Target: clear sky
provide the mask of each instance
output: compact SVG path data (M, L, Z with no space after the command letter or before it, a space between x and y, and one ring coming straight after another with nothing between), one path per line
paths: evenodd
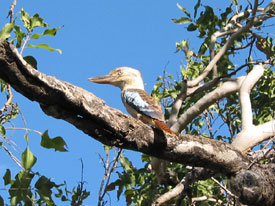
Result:
M40 0L19 0L15 9L16 13L23 7L31 16L38 12L51 27L65 26L58 33L56 37L43 38L38 42L34 40L31 44L46 43L55 48L61 49L63 54L40 49L26 49L24 55L32 55L37 59L39 71L76 85L92 92L99 97L105 100L108 105L126 112L121 102L119 89L106 85L98 85L87 81L88 77L102 75L119 66L128 66L136 68L142 72L148 93L150 93L157 77L162 74L164 67L168 73L175 75L179 74L179 65L184 62L184 53L175 53L175 43L185 39L189 39L190 47L198 49L198 40L192 41L193 36L184 29L184 25L178 25L172 22L171 19L181 17L182 13L175 4L179 3L190 10L196 2L175 0L135 0L120 0L116 1L110 0L81 0L77 1L53 0L44 1ZM102 144L93 139L64 121L55 119L44 114L36 102L32 102L14 91L14 101L18 103L23 116L14 121L14 127L24 127L42 131L49 130L50 137L61 136L67 141L69 153L61 153L39 147L40 136L30 131L30 148L37 157L38 161L33 169L48 177L54 177L55 183L61 183L66 180L70 188L80 181L81 170L80 157L84 163L84 180L89 183L84 186L92 193L86 204L93 205L97 204L98 191L103 174L103 168L97 153L104 155ZM0 175L2 176L7 167L12 168L12 176L20 168L9 158L5 152L1 151ZM25 132L13 131L9 134L13 141L18 144L17 148L20 152L25 149L26 144L23 136ZM0 27L8 22L7 15L11 1L5 1L1 2L0 13ZM139 153L124 151L138 168L142 166ZM216 1L214 8L216 10L224 4L229 4L230 1ZM112 197L112 205L125 205L125 202L117 203L115 193ZM0 188L4 188L2 181Z

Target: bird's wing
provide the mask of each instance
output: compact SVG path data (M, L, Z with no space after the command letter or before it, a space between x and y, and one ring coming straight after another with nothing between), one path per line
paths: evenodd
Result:
M160 121L164 121L164 117L160 103L143 90L139 89L128 89L122 92L122 98L125 103L129 106L135 110L140 114L145 115L153 119L159 120Z

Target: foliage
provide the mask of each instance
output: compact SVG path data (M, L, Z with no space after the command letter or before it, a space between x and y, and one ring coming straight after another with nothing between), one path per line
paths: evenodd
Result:
M9 148L9 145L12 145L6 133L6 124L11 122L13 118L18 118L20 111L18 105L12 102L13 95L8 84L1 80L0 79L1 95L5 97L6 96L7 101L0 112L0 145L22 169L19 172L13 176L10 169L7 169L3 177L4 184L7 188L9 195L10 202L8 204L0 194L0 205L24 205L28 206L37 205L56 205L60 202L69 202L70 205L82 205L84 200L91 194L84 188L85 184L83 180L80 181L76 187L74 187L70 190L67 188L66 183L58 184L51 180L52 179L32 170L38 159L33 153L28 145L29 142L28 133L24 135L27 145L26 149L21 153L21 160L17 159ZM41 48L62 53L60 49L51 48L48 44L43 43L35 45L29 43L29 41L37 40L44 36L54 36L63 27L59 27L50 29L48 24L37 14L31 16L22 8L20 12L20 16L21 24L16 24L15 22L7 23L0 32L0 40L5 40L11 38L10 42L20 49L22 54L25 48ZM66 143L62 137L57 137L51 138L48 134L48 130L43 133L38 132L41 137L40 145L45 148L61 152L67 152ZM37 70L37 60L32 56L25 56L24 59ZM42 33L33 33L37 30L42 31ZM33 131L29 129L24 129L27 131Z
M227 8L217 11L210 6L202 4L201 0L198 0L194 5L193 11L189 11L178 3L177 7L182 11L183 16L172 19L174 23L185 26L186 30L196 35L201 43L200 48L192 49L192 44L189 39L185 39L180 42L176 43L176 52L183 52L185 56L185 61L180 67L180 74L177 78L164 72L163 76L159 76L152 92L152 96L161 101L165 109L165 115L167 120L171 113L174 101L178 96L185 81L194 79L202 73L213 57L206 53L213 48L216 55L227 42L229 35L220 36L211 49L211 36L228 24L234 15L248 9L235 0ZM81 205L91 193L84 189L84 181L81 179L77 186L70 190L66 187L66 182L61 184L55 183L52 179L34 171L33 167L39 159L33 154L28 144L29 140L27 133L25 137L27 145L19 160L12 156L22 169L14 176L8 168L3 178L4 183L8 188L10 205L57 205L57 201L64 201L71 205ZM192 168L174 163L167 163L168 172L172 173L170 186L159 184L155 174L149 168L151 158L146 155L141 155L144 167L136 168L130 160L121 154L120 159L121 171L116 171L117 179L110 183L106 184L105 192L116 191L118 201L124 195L127 205L149 205L159 196L167 192L188 173ZM275 49L274 39L266 33L263 21L247 32L241 35L221 58L217 64L217 76L226 78L235 75L237 70L239 75L245 75L250 71L252 66L246 62L270 60L270 65L265 72L265 76L275 76L273 69ZM193 120L185 129L186 133L228 142L232 142L232 138L240 131L241 124L240 103L238 99L238 94L233 94L211 106ZM61 49L54 49L45 43L31 44L30 43L41 39L45 36L54 36L63 27L51 28L38 13L31 16L22 8L19 13L21 22L17 23L13 21L5 25L0 32L0 40L8 39L19 49L21 54L27 48L41 48L62 53ZM189 205L191 198L204 196L208 199L193 204L198 206L211 205L232 205L232 199L213 179L195 182L188 190L187 198L181 199L181 196L169 201L166 205L174 205L179 202L183 205ZM275 99L275 82L268 78L261 79L253 90L251 96L253 100L252 105L255 124L261 124L270 120L274 117ZM8 152L8 139L6 135L6 123L17 117L20 112L19 107L11 101L12 95L8 85L0 79L1 95L5 97L7 101L0 113L0 131L1 137L0 146ZM40 146L60 152L67 152L66 143L62 137L49 138L48 131L40 133L41 139ZM206 94L217 88L219 83L203 91L188 94L180 108L179 115L184 113ZM37 68L37 60L32 56L25 56L24 59L35 68ZM215 177L221 185L228 186L226 177L217 174ZM212 82L214 74L210 73L201 84ZM238 23L242 24L248 19L246 15L238 19ZM6 205L4 198L0 196L0 205ZM228 128L228 133L221 132L221 128ZM106 201L102 199L99 205L105 205ZM106 154L112 148L105 147ZM236 66L247 64L247 67ZM241 54L243 58L235 58ZM114 171L109 171L108 176ZM249 68L245 71L241 68Z
M247 9L236 2L230 5L222 11L216 13L212 7L206 5L202 5L200 0L198 0L194 7L193 13L189 11L177 3L178 8L182 11L184 16L172 20L175 24L185 25L188 32L195 32L201 42L201 45L197 52L191 50L190 39L185 39L180 42L176 43L176 52L183 52L185 55L185 64L180 66L180 76L175 78L171 75L164 72L163 76L159 76L152 92L152 96L161 101L165 109L165 117L169 118L174 101L180 93L183 84L183 80L193 80L201 74L209 63L211 59L206 53L210 48L211 36L217 31L222 29L236 13L236 7L239 13ZM186 133L229 142L232 142L232 138L240 131L241 125L241 121L240 104L238 94L233 94L211 106L202 114L194 119L185 129ZM274 77L275 73L273 69L272 61L274 61L274 40L271 36L261 37L255 33L265 33L265 25L262 23L255 26L253 31L245 33L239 38L235 42L222 57L217 64L218 76L227 77L232 76L232 72L239 69L237 65L241 65L260 57L265 60L265 58L269 59L272 66L267 67L265 73L266 76ZM126 157L121 160L121 165L124 169L122 173L118 173L119 178L110 185L113 190L117 189L118 199L123 192L126 198L127 205L134 203L137 205L149 205L154 201L154 197L163 194L169 190L171 186L159 186L156 181L150 170L146 169L150 162L150 158L144 159L145 163L145 168L137 169L133 165ZM274 92L275 81L272 79L263 79L258 82L251 95L254 112L254 119L256 124L261 124L274 118L275 99ZM199 181L192 185L189 192L188 197L202 197L213 198L213 200L197 202L193 205L211 205L232 204L232 197L228 196L220 186L210 179L203 181ZM188 95L181 107L179 115L181 115L191 107L202 97L219 86L219 83L211 88L192 95ZM170 163L168 167L170 171L176 172L177 179L182 179L188 171L185 166ZM215 54L226 44L228 38L228 34L215 41ZM224 176L218 175L214 177L227 187L227 180ZM204 80L202 84L209 83L212 79L212 72ZM248 65L249 70L245 71L240 70L238 74L243 75L248 73L252 66ZM248 59L236 60L236 56L241 54ZM180 205L189 205L189 200L183 199ZM239 19L239 23L243 23L248 16ZM220 128L227 128L228 133L221 132ZM176 199L167 204L179 203L176 197ZM246 49L246 45L250 45L250 50Z

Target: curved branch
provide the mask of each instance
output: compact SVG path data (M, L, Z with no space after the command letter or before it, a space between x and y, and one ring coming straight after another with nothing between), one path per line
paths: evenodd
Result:
M240 90L240 99L241 111L242 129L244 130L248 129L253 126L253 117L251 104L250 95L251 90L264 73L264 69L263 66L259 65L255 65L252 70L253 71L249 72L242 84Z
M275 136L275 120L271 120L271 121L264 123L265 124L255 126L253 125L249 128L245 130L243 130L239 133L238 134L232 143L233 146L240 151L245 153L246 152L251 148L252 148L263 141L268 139L273 136Z
M237 79L228 81L223 84L211 92L207 94L204 96L185 112L182 114L178 120L171 128L174 131L180 131L184 130L187 125L197 116L203 112L204 110L217 101L229 95L238 91L241 85L241 84L245 77L238 77Z

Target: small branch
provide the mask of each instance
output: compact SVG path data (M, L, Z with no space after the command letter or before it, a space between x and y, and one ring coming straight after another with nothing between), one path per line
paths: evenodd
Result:
M200 196L202 197L195 197L191 199L192 203L192 206L194 205L195 206L194 202L195 204L195 202L204 201L216 202L220 204L224 203L223 202L222 200L217 200L217 199L205 196Z
M183 101L184 101L186 97L187 87L186 81L184 79L183 83L180 93L175 100L173 105L171 113L169 117L168 124L168 126L172 125L177 121L179 112ZM173 132L177 132L179 131L175 131Z
M13 17L14 15L14 9L17 3L17 0L14 0L10 7L10 9L8 15L10 18L10 23L13 23L14 21Z
M30 39L30 32L28 32L28 35L27 33L25 40L24 38L23 44L20 51L20 55L22 55L24 50L25 50L27 43Z
M267 154L271 152L269 151L272 151L272 148L274 150L274 148L271 147L270 149L269 147L269 150L266 150L266 147L274 140L274 137L268 141L264 146L262 150L265 150L264 154L263 154L262 158L266 158ZM254 159L250 164L248 167L248 169L249 169L255 164L259 161L261 160L258 159Z
M5 128L5 130L23 130L27 132L29 132L29 131L37 133L37 134L42 135L43 133L37 130L26 128L19 128L12 127L8 128Z
M257 162L262 160L265 159L275 158L275 148L271 148L273 147L269 148L265 148L254 152L250 152L246 154L250 157L252 158L250 159L256 159L257 161ZM274 140L274 138L273 138L270 140Z
M21 161L17 159L16 156L13 155L11 151L9 151L9 149L5 146L2 144L1 146L7 153L18 166L22 169L24 169L21 162L19 162Z
M209 170L203 168L199 168L197 167L185 175L185 177L172 189L162 195L156 199L152 205L153 206L159 206L168 201L174 198L179 196L181 194L194 182L198 180L204 180L210 178L213 174L213 172Z
M227 186L225 186L218 181L218 180L213 177L210 178L217 184L230 196L234 198L239 198L230 191L225 187Z
M188 87L194 87L200 83L209 73L220 59L226 52L231 46L238 37L243 33L247 31L256 23L261 20L255 21L254 20L256 11L257 11L258 2L259 1L255 0L255 5L253 10L249 12L252 12L252 17L248 23L244 26L240 28L234 33L232 35L227 41L217 54L216 54L202 73L202 74L193 80L187 82ZM211 41L214 42L216 39L216 37L213 37ZM211 46L212 48L213 46L213 42ZM228 24L228 28L230 27ZM240 15L241 13L237 14Z
M106 157L105 162L101 156L99 157L101 158L104 165L104 170L105 168L103 179L102 179L99 191L98 204L98 206L103 206L103 204L101 204L103 200L105 195L106 195L110 179L111 178L111 174L113 173L117 166L117 164L119 160L120 155L122 151L122 149L120 149L118 153L115 157L113 161L111 166L110 159L110 155L109 151L110 150L106 151ZM103 188L103 186L104 187L104 191ZM102 191L103 190L103 193Z
M10 104L12 104L13 95L11 89L10 85L9 84L7 89L8 93L8 99L5 104L0 110L0 114L2 114L6 111L7 111L8 108Z

